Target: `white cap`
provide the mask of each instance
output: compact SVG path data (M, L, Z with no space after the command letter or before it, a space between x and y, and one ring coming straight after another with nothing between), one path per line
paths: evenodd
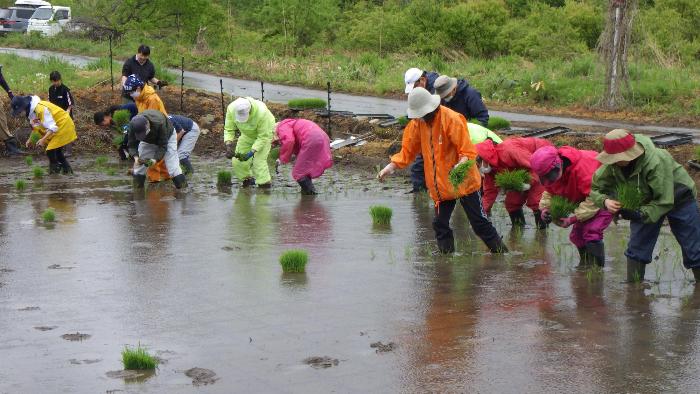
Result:
M416 68L409 68L405 73L404 79L406 84L405 93L408 94L412 91L416 82L420 79L423 74L423 70Z
M244 123L248 120L250 114L251 106L250 101L245 98L241 97L233 101L233 105L235 112L235 119L237 122Z

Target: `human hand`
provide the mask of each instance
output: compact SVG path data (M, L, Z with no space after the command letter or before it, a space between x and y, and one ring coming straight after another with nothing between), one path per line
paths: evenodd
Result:
M226 143L226 151L225 156L226 154L227 159L232 159L235 155L233 145L232 143L228 143L227 145Z
M549 209L543 209L541 212L541 218L544 222L548 224L552 222L552 217L550 212Z
M605 199L604 201L604 205L605 207L610 213L615 214L619 211L622 207L621 203L615 200L609 199Z
M554 224L556 225L563 228L567 228L574 224L578 221L576 217L576 216L573 215L559 220Z
M523 183L521 190L524 191L529 191L531 187L531 185L527 183Z
M390 163L386 166L378 173L377 178L380 182L383 182L385 177L394 173L396 168L396 166L394 163Z
M36 142L37 146L43 147L47 145L47 142L45 137L40 139Z
M642 219L642 215L640 211L638 210L632 210L623 208L618 211L618 212L620 216L621 217L626 220L633 221L641 221Z

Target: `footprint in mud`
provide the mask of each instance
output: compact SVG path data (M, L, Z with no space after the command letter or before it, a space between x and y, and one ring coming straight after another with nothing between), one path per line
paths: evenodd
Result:
M27 307L18 309L18 311L33 311L40 310L40 307L36 306L29 306Z
M195 367L188 370L184 372L185 375L192 379L192 384L195 386L207 385L215 383L219 379L213 371L207 369Z
M223 249L221 250L228 251L241 250L241 248L237 246L233 247L229 246L224 246L220 248Z
M138 382L142 382L146 380L155 374L155 370L119 370L115 371L108 371L106 374L107 377L117 379L124 379L127 383Z
M385 344L380 341L370 344L370 348L374 348L376 353L381 353L390 352L396 349L397 345L393 342L388 342L390 343Z
M36 326L33 328L39 331L49 331L58 328L58 326Z
M46 268L54 270L62 269L69 270L75 268L73 267L62 266L58 264L53 264L49 266Z
M61 336L64 340L73 341L81 341L89 339L92 335L77 332L73 333L65 334Z
M10 273L15 271L13 269L5 268L0 268L0 273Z
M339 365L339 360L326 356L321 357L315 356L317 357L309 357L303 360L304 363L311 366L312 368L319 369L323 369L328 368Z
M69 362L74 365L89 364L93 364L102 361L101 359L83 359L85 360L70 359Z

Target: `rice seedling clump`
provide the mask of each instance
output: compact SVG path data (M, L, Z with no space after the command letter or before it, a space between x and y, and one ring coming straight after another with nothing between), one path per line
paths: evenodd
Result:
M16 190L21 191L25 190L26 188L26 183L24 180L20 179L15 182L15 186Z
M158 364L158 360L147 352L147 350L139 345L135 348L125 347L122 353L122 358L123 368L126 370L146 370L155 369Z
M455 190L457 190L459 186L463 182L466 175L470 169L474 164L473 159L458 165L450 171L449 176L449 180Z
M32 166L33 164L33 157L31 156L26 156L25 158L25 162L28 166Z
M578 204L572 202L568 199L561 196L555 195L551 197L550 206L550 212L553 221L557 221L561 219L565 218L571 215L578 206Z
M288 101L288 107L294 109L306 110L307 109L319 109L326 108L327 104L325 100L317 98L301 98L297 99L293 99Z
M282 267L284 273L301 273L305 272L305 267L308 261L308 255L307 251L298 249L293 249L287 251L281 255L279 261Z
M124 140L124 135L122 134L117 134L119 135L115 135L112 140L112 144L116 147L117 147L121 146Z
M50 223L55 221L55 210L52 208L47 208L42 214L42 218L45 223Z
M41 139L41 135L39 133L34 131L30 135L30 141L34 144L35 144Z
M616 191L617 195L617 199L621 204L623 208L631 210L636 210L640 208L642 204L642 194L634 184L626 183L622 183L617 186Z
M373 220L373 223L377 225L386 225L390 224L393 212L391 208L384 206L376 205L370 207L370 214Z
M44 175L45 174L44 169L38 166L34 166L32 172L33 170L33 176L36 178L42 178Z
M122 131L122 128L128 124L130 120L130 112L127 110L119 110L114 112L112 119L114 123L115 128L117 128L117 130Z
M107 164L108 160L109 159L105 156L98 156L95 160L95 165L99 167L101 167Z
M229 171L222 170L217 173L217 185L222 186L229 186L231 185L232 173Z
M495 182L497 187L506 191L523 191L523 185L528 184L531 182L530 175L528 171L524 169L516 169L518 170L504 171L499 172L495 176Z

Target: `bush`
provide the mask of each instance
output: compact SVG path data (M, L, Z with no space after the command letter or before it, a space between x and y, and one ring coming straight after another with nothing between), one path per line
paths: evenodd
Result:
M449 180L453 187L456 192L459 187L464 181L465 177L471 168L475 164L474 160L468 160L468 161L459 165L452 169L449 173Z
M553 221L557 221L561 219L565 218L571 215L578 206L579 205L562 196L554 195L551 198L549 210Z
M378 206L370 206L370 214L372 218L375 225L386 225L390 224L393 212L391 208L385 206L381 206L377 205Z
M616 198L621 204L623 208L631 210L636 210L640 208L642 204L643 197L636 185L629 183L622 183L617 186L616 191Z
M51 223L55 221L55 210L52 208L47 208L42 214L42 218L45 223Z
M123 368L126 370L148 370L155 369L159 363L157 359L149 354L146 349L139 345L135 348L125 347L122 353L122 358Z
M305 267L308 261L308 253L304 250L293 249L287 251L281 255L279 261L282 267L284 273L301 273L305 272Z
M306 110L309 109L319 109L326 108L327 104L326 100L315 98L301 98L297 99L292 99L288 101L288 107L292 109Z
M220 186L231 186L232 174L230 171L222 170L217 173L217 185Z
M504 171L500 172L495 175L495 180L496 186L503 190L508 191L523 191L523 184L529 184L531 180L530 175L528 171L524 169L516 169L518 170Z

